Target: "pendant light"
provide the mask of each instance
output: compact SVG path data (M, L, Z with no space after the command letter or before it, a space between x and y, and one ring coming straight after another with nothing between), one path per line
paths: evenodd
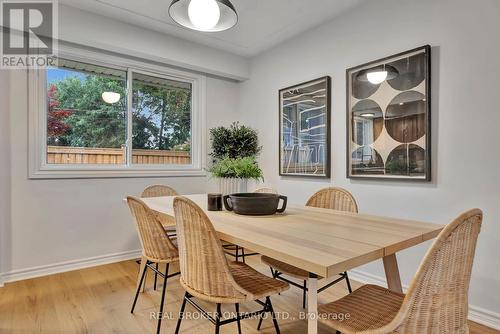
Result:
M175 22L187 28L194 30L206 32L217 32L226 30L236 25L238 20L238 16L234 7L229 0L173 0L169 8L169 15Z
M119 93L113 92L103 92L101 97L103 101L109 104L114 104L118 102L120 100L121 96Z
M386 80L390 80L393 79L399 75L399 73L396 68L390 65L384 65L386 64L362 71L357 75L356 79L360 81L368 82L375 85L380 84Z

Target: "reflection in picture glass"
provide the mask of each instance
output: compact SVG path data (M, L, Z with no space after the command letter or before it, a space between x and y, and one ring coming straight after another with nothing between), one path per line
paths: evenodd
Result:
M287 88L280 91L280 175L294 175L328 177L329 171L329 78L325 77L317 80Z
M353 177L399 178L430 181L430 47L426 46L387 58L362 65L347 70L348 86L347 108L348 114L347 175Z

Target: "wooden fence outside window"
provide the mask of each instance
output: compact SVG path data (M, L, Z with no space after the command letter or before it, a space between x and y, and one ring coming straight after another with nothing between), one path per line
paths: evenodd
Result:
M47 164L125 164L125 148L93 148L75 147L47 146ZM185 151L155 150L150 150L134 149L132 152L132 163L135 164L191 164L190 153Z

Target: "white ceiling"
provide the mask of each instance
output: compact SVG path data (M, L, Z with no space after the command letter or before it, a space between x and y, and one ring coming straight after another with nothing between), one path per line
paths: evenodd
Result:
M195 32L179 26L170 19L167 11L171 0L59 0L59 3L75 7L121 21L164 33L247 57L253 56L295 35L319 25L367 0L231 0L239 15L239 21L237 26L227 31L216 33L207 33Z

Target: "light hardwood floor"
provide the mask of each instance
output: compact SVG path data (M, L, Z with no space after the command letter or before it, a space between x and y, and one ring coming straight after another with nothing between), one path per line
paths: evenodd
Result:
M152 290L152 274L148 275L147 288L145 293L141 294L134 314L129 314L134 292L139 265L132 261L118 263L28 280L7 284L0 291L0 333L54 333L155 333L156 320L152 319L150 314L157 311L160 299L160 292ZM272 297L276 312L288 312L290 318L279 320L282 333L287 334L306 333L307 328L306 321L300 319L301 306L301 295L298 289L293 288L279 296ZM176 278L172 278L167 285L167 296L165 305L167 316L174 319L165 319L162 326L162 333L173 333L182 296L184 292ZM213 333L214 328L208 320L195 319L191 320L183 320L182 333ZM242 320L242 330L244 334L275 333L270 319L266 320L261 331L256 331L257 319ZM344 283L340 283L336 286L320 294L320 302L328 302L348 293ZM478 334L500 333L471 322L471 333ZM261 264L257 257L252 257L248 262L257 269L267 274L270 270ZM222 334L237 333L235 324L230 324L222 327ZM242 305L241 311L257 310L257 305L253 303ZM334 332L321 325L319 333L325 334ZM232 305L223 307L223 311L231 312L235 309ZM353 287L357 288L361 285L353 281ZM212 310L214 306L205 304L208 310ZM185 311L194 311L189 305Z

